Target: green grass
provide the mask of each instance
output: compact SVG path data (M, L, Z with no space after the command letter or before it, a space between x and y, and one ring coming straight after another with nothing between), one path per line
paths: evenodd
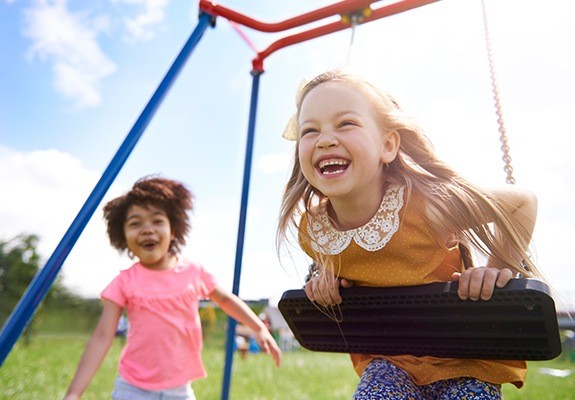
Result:
M285 354L281 368L275 368L270 357L260 354L250 354L244 361L236 355L234 359L230 398L242 400L264 400L349 399L359 379L353 371L348 356L342 354L316 353L303 350ZM42 400L61 399L72 377L88 336L84 335L63 335L37 336L28 347L18 342L0 370L0 399L21 400ZM526 399L566 400L574 398L575 388L575 362L565 359L558 359L551 361L530 363L527 384L521 391L508 384L504 386L505 400ZM193 386L198 400L219 400L221 396L224 356L221 338L206 340L203 358L210 377L194 382ZM118 339L82 399L109 399L116 372L116 365L122 344ZM537 370L543 368L570 369L574 373L568 377L562 378L540 374Z

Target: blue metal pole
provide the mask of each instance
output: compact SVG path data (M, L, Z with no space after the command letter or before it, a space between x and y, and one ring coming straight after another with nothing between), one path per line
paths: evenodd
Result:
M0 367L25 327L29 322L37 308L46 295L62 266L77 240L138 141L187 60L213 18L205 13L200 16L198 24L163 79L148 103L123 142L90 195L44 267L37 274L32 281L0 332Z
M241 273L244 242L246 220L250 181L253 150L254 145L255 127L260 76L262 72L255 70L251 72L253 77L247 140L245 154L243 181L238 231L237 236L234 276L232 292L239 296L239 289ZM226 352L221 400L228 400L229 398L235 339L236 322L231 316L228 320L228 325L226 347Z

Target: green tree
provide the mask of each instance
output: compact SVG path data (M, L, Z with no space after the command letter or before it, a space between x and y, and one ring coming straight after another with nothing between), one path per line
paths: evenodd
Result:
M4 324L22 296L39 269L41 258L37 250L37 246L39 242L39 237L34 234L21 234L9 240L0 240L0 325ZM57 277L46 297L45 302L47 304L55 303L60 304L66 304L75 303L76 299L63 285L61 281L61 277ZM24 332L25 341L30 341L32 323L31 322ZM39 314L39 310L43 307L43 303L36 314ZM36 321L36 315L33 320Z
M27 235L23 234L9 240L0 240L0 323L4 324L10 314L18 302L28 285L36 274L39 268L40 256L37 251L37 245L39 241L39 236L31 234Z

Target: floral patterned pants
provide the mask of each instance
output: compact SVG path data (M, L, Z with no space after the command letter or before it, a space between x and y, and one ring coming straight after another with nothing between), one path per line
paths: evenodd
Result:
M376 400L380 399L395 400L501 400L501 385L486 382L473 378L458 378L444 380L421 386L414 384L408 374L402 369L383 359L374 359L367 367L363 373L352 400Z

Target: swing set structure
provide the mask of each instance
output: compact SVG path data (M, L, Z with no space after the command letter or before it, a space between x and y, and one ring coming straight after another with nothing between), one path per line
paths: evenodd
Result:
M489 347L488 352L494 359L502 354L527 359L548 359L556 357L561 352L554 303L545 284L528 280L516 280L513 284L495 292L493 305L480 311L481 318L498 332L499 336L488 343L472 338L463 346L446 348L442 342L447 338L432 339L437 332L431 327L424 337L416 338L414 342L399 344L382 335L387 331L382 324L388 324L390 316L395 317L394 326L400 331L409 323L425 324L425 316L414 312L423 306L437 310L458 303L455 285L435 284L420 287L377 289L371 288L352 288L341 296L345 299L341 309L345 322L358 318L368 324L374 315L380 315L376 322L361 332L347 330L335 321L325 321L325 317L305 297L303 291L287 291L278 305L302 346L318 351L367 352L381 351L393 354L404 352L462 357L477 356L478 349ZM119 148L51 256L32 281L0 332L0 362L1 366L49 290L74 245L133 150L198 43L207 29L215 27L218 16L227 19L242 36L239 25L261 32L276 33L302 27L338 15L339 20L284 36L258 52L252 61L252 82L237 238L232 292L238 296L241 274L246 220L248 203L260 78L264 71L264 61L272 54L284 48L349 28L353 31L357 25L370 22L430 4L440 0L398 0L393 2L378 0L346 0L275 23L261 22L209 0L199 0L199 14L198 23ZM485 22L491 75L508 183L514 183L490 50L487 26ZM230 391L236 322L230 317L227 332L225 362L221 399L228 399ZM461 315L456 312L450 315L450 322L457 325L456 333L469 332L460 322ZM511 340L505 334L525 338L518 347L509 350ZM471 327L484 335L487 326L479 324ZM517 327L519 322L524 324L517 330L510 330L513 326ZM461 307L474 307L469 302ZM380 347L384 340L388 345Z

